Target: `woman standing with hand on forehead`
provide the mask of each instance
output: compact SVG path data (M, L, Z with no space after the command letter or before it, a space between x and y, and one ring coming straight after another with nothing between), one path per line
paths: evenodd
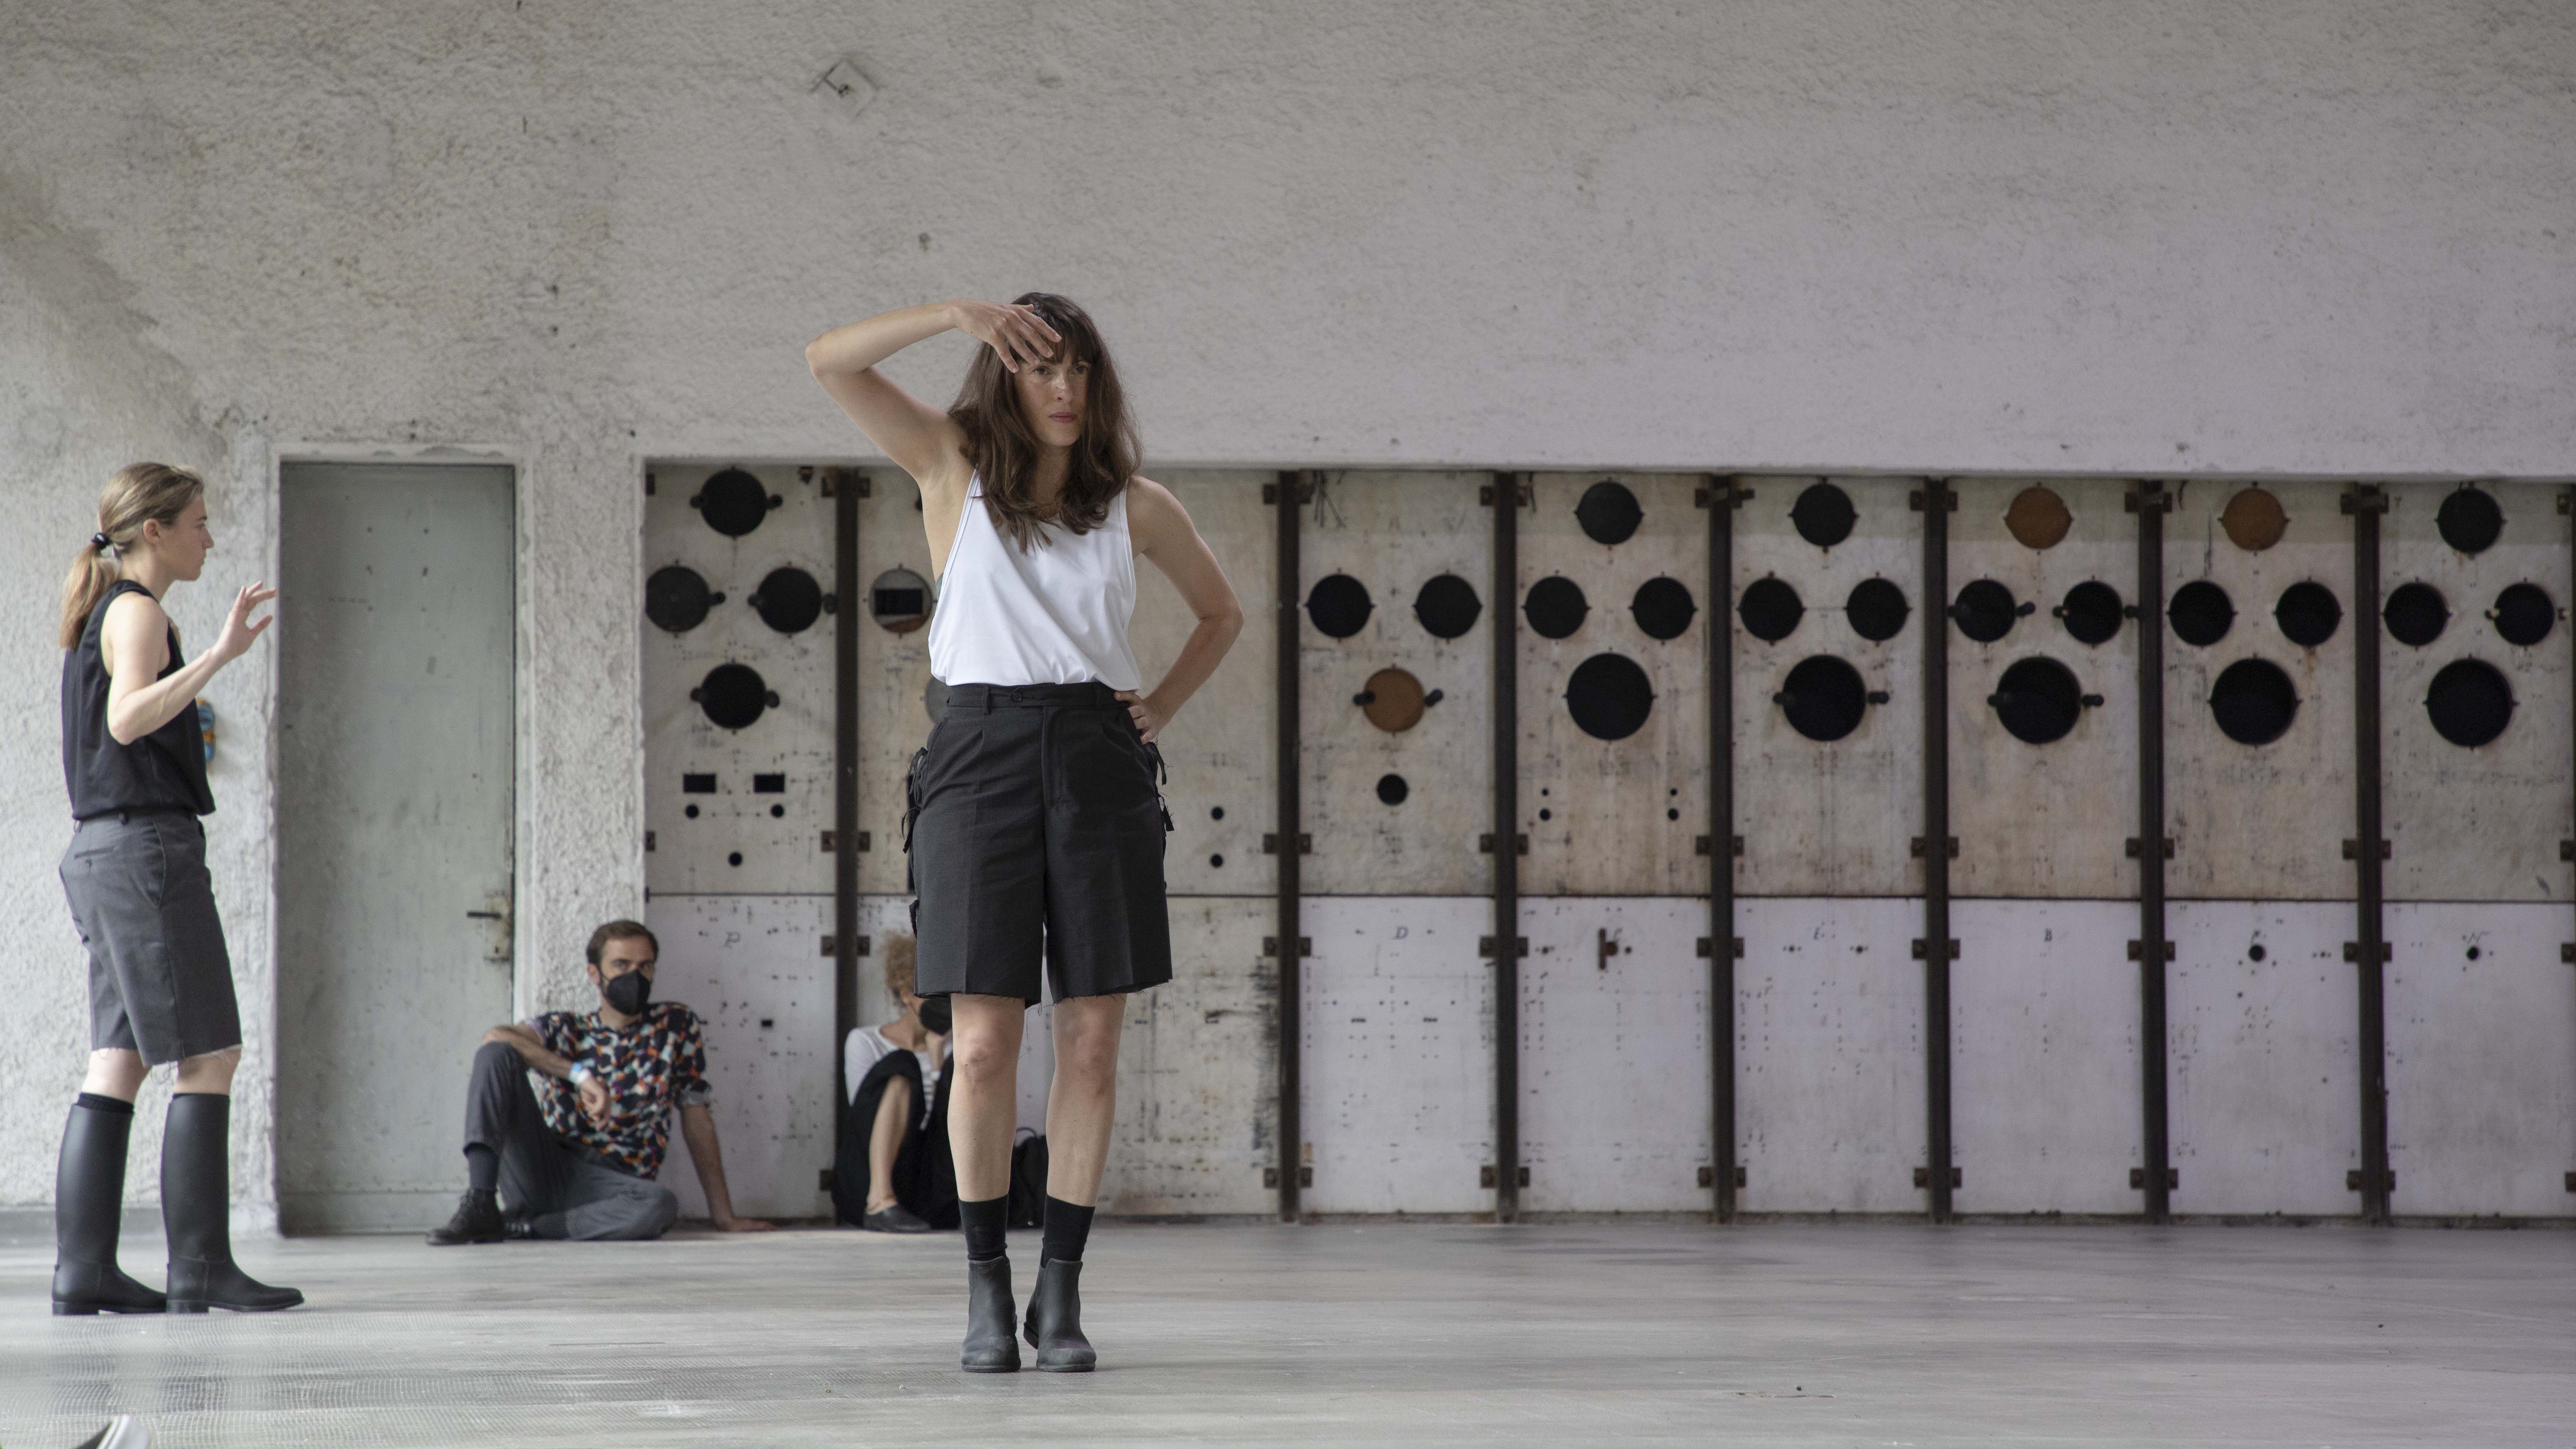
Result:
M1079 1325L1078 1277L1110 1134L1123 996L1171 979L1156 738L1214 670L1242 627L1238 602L1178 500L1137 473L1137 445L1115 369L1088 314L1063 296L1031 292L1006 305L964 300L903 309L832 330L806 348L810 370L878 448L917 481L939 595L928 638L933 674L949 686L945 713L915 761L907 792L919 995L949 998L954 1027L948 1123L969 1262L969 1313L960 1366L979 1373L1017 1370L1019 1328L1045 1371L1089 1371L1095 1356ZM1048 1101L1048 1180L1042 1255L1026 1321L1016 1326L1004 1230L1016 1097L1015 1070L1026 1006L1039 1001L1042 970L1055 998L1056 1069ZM1127 639L1139 556L1157 565L1197 616L1198 625L1159 684L1147 692ZM875 369L896 351L954 328L981 342L957 401L944 412L912 397Z
M194 701L216 672L251 648L273 620L251 616L276 593L257 582L238 593L216 645L190 662L161 603L174 583L197 580L212 546L201 479L185 469L147 462L121 469L102 494L98 528L72 563L61 606L63 761L76 832L60 869L75 924L89 952L93 1054L62 1139L56 1199L58 1254L51 1298L56 1315L290 1308L303 1301L300 1291L257 1283L233 1264L229 1239L228 1098L242 1037L226 945L207 870L201 817L214 809ZM134 1099L149 1068L166 1062L178 1066L163 1142L161 1192L169 1256L166 1298L122 1273L115 1257Z

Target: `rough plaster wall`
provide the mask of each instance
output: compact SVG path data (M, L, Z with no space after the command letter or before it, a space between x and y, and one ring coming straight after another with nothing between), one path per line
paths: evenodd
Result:
M107 471L139 455L206 466L232 546L175 611L192 640L207 638L219 593L267 567L275 459L300 444L494 444L523 467L522 1005L567 1000L585 927L639 906L641 806L634 647L640 457L855 453L860 442L814 392L795 350L821 327L897 302L1050 285L1085 297L1118 342L1155 458L1195 463L2525 473L2569 470L2563 400L2576 376L2574 13L2561 4L1895 3L1304 5L661 3L164 4L10 0L0 65L0 482L17 524L0 542L0 591L40 616ZM52 646L25 626L6 634L0 795L29 826L0 844L0 987L31 1025L0 1044L0 1203L45 1198L59 1103L82 1056L77 962L52 877L57 815ZM227 727L216 850L252 1027L237 1168L253 1201L267 1199L268 678L254 662L215 686ZM894 369L911 386L944 395L965 353L951 338ZM847 53L882 90L859 114L810 82Z

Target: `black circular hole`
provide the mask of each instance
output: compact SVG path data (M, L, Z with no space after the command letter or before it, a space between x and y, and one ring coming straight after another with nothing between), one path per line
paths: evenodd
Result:
M2492 495L2474 487L2463 487L2445 497L2437 512L2437 529L2445 542L2463 553L2476 554L2493 545L2499 537L2504 521L2500 506Z
M1390 806L1402 803L1409 795L1409 783L1399 774L1389 773L1380 777L1376 784L1376 794L1381 802Z
M709 720L720 727L736 730L746 728L758 720L770 702L770 694L760 674L748 665L728 663L716 667L707 674L694 696Z
M1687 586L1672 578L1659 576L1641 584L1632 599L1630 614L1638 626L1648 637L1668 642L1686 632L1696 612L1695 602Z
M2258 962L2263 961L2267 955L2266 948L2259 943L2249 946L2248 955L2251 960Z
M2029 744L2047 744L2062 738L2071 731L2081 712L2081 687L2069 668L2051 659L2039 657L2019 660L2005 670L1989 703L2008 732Z
M673 565L656 570L646 581L645 610L649 621L668 632L683 633L703 622L715 600L702 576L687 566Z
M2466 948L2466 959L2473 961L2480 959L2481 951L2479 947L2474 944Z
M1439 639L1454 639L1462 636L1475 625L1481 613L1481 601L1472 585L1460 576L1444 573L1426 582L1418 592L1414 607L1417 619L1425 629Z
M1318 580L1308 595L1306 607L1311 623L1320 632L1335 639L1351 637L1364 627L1374 607L1365 586L1352 576L1336 573Z
M2168 606L2167 615L2176 635L2187 643L2200 647L2209 647L2224 638L2232 626L2234 611L2232 601L2222 587L2208 580L2194 580L2176 590Z
M1212 868L1222 868L1224 864L1224 856L1220 853L1214 853L1209 858L1209 863Z
M1538 813L1538 817L1543 823L1552 819L1552 811L1543 808Z
M1951 613L1962 633L1972 640L1983 643L1996 642L2009 633L2018 614L2016 600L2008 587L1993 579L1978 579L1964 586L1957 596Z
M1588 487L1575 508L1576 519L1587 537L1606 546L1626 542L1635 532L1642 520L1642 510L1632 490L1614 480L1603 480Z
M782 633L793 634L808 628L821 616L823 592L817 580L801 568L782 567L766 575L749 601L765 623Z
M2548 594L2538 586L2528 583L2518 583L2505 588L2498 596L2492 613L2498 634L2513 646L2530 647L2543 641L2554 627L2555 607Z
M1828 483L1817 483L1803 490L1791 509L1790 517L1798 533L1808 542L1821 548L1830 548L1842 542L1850 535L1856 520L1856 510L1848 494L1838 486Z
M740 852L734 852L728 855L728 862L730 866L739 867L742 863L743 858Z
M2509 724L2515 703L2510 684L2500 671L2480 660L2461 659L2443 667L2432 680L2425 704L2434 728L2449 742L2465 748L2478 748L2497 739Z
M2089 646L2098 646L2115 637L2121 628L2123 617L2122 601L2116 589L2100 580L2076 584L2065 596L2058 612L2067 633L2078 641Z
M1871 642L1886 642L1901 631L1911 609L1900 587L1884 578L1870 578L1854 586L1846 601L1846 617L1855 631Z
M1211 807L1210 818L1213 820L1222 820L1226 817L1224 807L1221 806Z
M771 505L770 496L762 483L750 473L737 469L726 469L710 477L692 501L709 527L729 537L741 537L755 530L764 520Z
M1860 722L1867 703L1867 691L1858 670L1838 658L1820 655L1805 659L1791 669L1776 699L1791 726L1804 736L1822 742L1838 740L1852 732Z
M1650 680L1642 667L1621 655L1606 652L1587 659L1571 673L1565 695L1572 719L1588 734L1605 741L1626 738L1642 727L1651 712L1654 696Z
M2245 659L2227 667L2215 680L2209 702L2219 728L2232 740L2246 745L2265 745L2278 739L2288 730L2299 704L2290 677L2276 665L2263 659Z
M1739 601L1739 616L1747 632L1765 642L1777 642L1794 632L1803 614L1803 604L1793 586L1775 577L1766 577L1747 586Z
M770 808L770 813L773 818L783 818L785 811L783 805L779 804L773 804Z
M1588 612L1588 603L1580 587L1571 580L1560 576L1550 576L1532 585L1525 598L1524 613L1532 630L1546 639L1564 639L1578 630Z
M1668 809L1667 814L1668 821L1677 821L1680 817L1679 809Z
M2312 581L2302 581L2286 588L2276 604L2275 619L2283 635L2304 648L2316 648L2328 641L2338 630L2343 615L2340 603L2329 589Z
M2390 634L2401 642L2416 647L2425 646L2437 639L2446 628L2449 615L2447 605L2439 591L2427 583L2411 582L2392 590L2383 609L2383 618Z
M686 818L693 819L699 818L701 812L699 806L695 804L690 804L685 807L684 812Z

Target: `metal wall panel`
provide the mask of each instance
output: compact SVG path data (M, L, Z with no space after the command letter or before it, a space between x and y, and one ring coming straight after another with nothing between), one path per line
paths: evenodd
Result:
M2330 482L2265 483L2287 517L2279 542L2255 552L2233 542L2220 523L2226 506L2246 485L2197 479L2179 484L2167 523L2165 590L2169 605L2182 585L2205 579L2224 589L2234 608L2233 623L2214 645L2192 645L2164 622L2169 832L2177 843L2167 882L2174 899L2350 900L2355 884L2340 843L2355 835L2352 521L2339 510L2345 484ZM2213 686L2227 667L2244 660L2267 660L2286 673L2298 703L2285 733L2269 744L2243 744L2221 731L2211 704ZM2302 647L2282 632L2275 611L2286 588L2311 581L2330 592L2344 616L2332 635L2316 648Z
M2576 1194L2566 1190L2566 1173L2576 1166L2576 972L2559 958L2568 923L2564 905L2393 903L2386 910L2392 950L2387 1020L2393 1207L2400 1214L2576 1217Z
M2086 583L2110 587L2124 606L2136 603L2136 516L2123 510L2124 481L2104 479L1964 480L1953 483L1961 501L1950 522L1949 581L1953 598L1980 579L2003 585L2028 613L1992 642L1979 642L1953 622L1950 643L1950 831L1962 844L1949 879L1954 896L2119 898L2136 886L2122 842L2137 834L2136 621L2113 616L2117 632L2099 643L2086 643L2068 626L2084 627L2089 617L2069 592ZM2008 669L2043 670L2034 660L2052 661L2070 672L2084 700L2065 735L2039 744L2014 735L1995 700ZM2068 518L2062 538L2044 549L2027 546L2007 528L2007 512L2024 493L2042 489L2060 501ZM2025 728L2050 722L2017 714Z
M931 563L916 484L898 468L869 468L867 495L857 501L859 588L864 617L849 622L857 630L858 688L857 754L859 815L869 848L858 856L858 889L867 894L903 894L908 886L903 849L904 782L912 754L923 745L934 720L927 701L932 691L926 618L896 633L887 624L907 621L897 614L880 623L875 586L896 569L930 581ZM936 612L935 581L930 606Z
M2127 1174L2142 1162L2138 974L2123 944L2137 934L2137 907L2129 902L1977 900L1957 903L1952 920L1963 954L1952 969L1953 1133L1961 1180L1953 1198L1956 1211L1975 1213L2136 1213L2140 1203Z
M1692 847L1705 822L1707 610L1726 604L1701 597L1707 574L1706 517L1693 495L1707 484L1700 474L1534 474L1531 507L1520 518L1515 606L1527 611L1532 585L1551 578L1580 589L1589 608L1571 634L1549 639L1528 616L1519 632L1520 826L1531 842L1520 876L1524 895L1700 895L1706 891L1706 865ZM1599 738L1577 719L1578 704L1596 729L1624 728L1623 663L1640 669L1653 690L1644 721L1623 738ZM1630 525L1622 492L1642 514Z
M1172 983L1130 997L1122 1037L1116 1124L1100 1201L1104 1212L1132 1215L1254 1214L1275 1208L1275 1191L1264 1186L1263 1170L1276 1164L1277 1078L1276 962L1262 953L1262 939L1275 926L1275 904L1270 898L1176 898L1170 905L1176 974Z
M1320 475L1303 523L1300 598L1312 601L1317 582L1339 574L1364 587L1370 606L1365 620L1349 637L1329 637L1309 617L1302 622L1301 755L1306 771L1303 827L1314 845L1301 882L1306 892L1453 895L1487 890L1491 868L1478 849L1478 835L1490 832L1490 629L1493 610L1517 603L1495 595L1490 568L1491 517L1479 496L1492 474L1353 472ZM1442 695L1410 729L1391 733L1372 724L1356 700L1374 674L1387 668L1407 671L1424 691ZM1439 639L1418 620L1414 604L1425 583L1450 574L1470 585L1480 605L1472 626L1455 638Z
M2427 584L2440 594L2450 617L2435 640L2417 648L2384 631L2382 649L2384 817L2392 855L2384 868L2389 899L2566 901L2569 874L2557 851L2576 809L2569 755L2570 659L2564 612L2570 596L2568 520L2557 512L2559 487L2492 485L2478 491L2501 507L2502 530L2491 545L2467 553L2442 537L2438 510L2459 491L2451 484L2390 484L2391 506L2382 527L2383 599L2407 584ZM2443 670L2470 659L2495 668L2509 686L2514 706L2501 735L2468 748L2439 734L2427 706ZM2536 586L2546 598L2547 634L2528 646L2508 642L2494 617L2502 592L2514 585Z
M2359 1193L2346 1190L2345 1173L2360 1167L2356 1050L2357 976L2341 955L2353 925L2351 906L2337 903L2205 901L2173 903L2167 919L2177 958L2169 973L2172 1160L2180 1179L2170 1199L2177 1214L2351 1215L2360 1211Z
M1908 844L1920 832L1921 662L1925 610L1940 606L1919 596L1922 517L1907 507L1916 480L1767 476L1742 480L1755 494L1736 514L1733 596L1727 603L1734 630L1737 827L1747 844L1736 882L1745 896L1893 896L1922 888ZM1822 743L1797 732L1776 700L1794 666L1817 654L1838 657L1857 669L1868 690L1887 694L1887 702L1868 704L1856 729L1838 740ZM1804 489L1828 481L1848 494L1857 515L1849 536L1829 548L1808 543L1791 517ZM1795 590L1805 609L1791 632L1774 643L1747 632L1740 608L1748 587L1774 576ZM1907 609L1901 629L1883 642L1866 639L1852 628L1844 608L1856 584L1882 577L1902 593Z
M1925 1153L1922 967L1910 958L1908 944L1922 929L1918 900L1841 898L1748 899L1739 906L1745 956L1738 966L1738 1135L1747 1181L1740 1200L1745 1212L1920 1212L1926 1199L1911 1183ZM1701 1095L1694 1079L1687 1096Z
M828 1216L832 1209L817 1176L834 1156L833 959L818 949L833 928L831 897L688 896L656 894L647 906L647 922L661 942L654 996L688 1005L702 1019L714 1115L730 1194L737 1211L751 1216L797 1218ZM683 1216L704 1217L707 1207L675 1116L670 1149L660 1180L678 1193Z
M646 763L647 885L655 893L827 894L832 889L832 858L821 843L833 820L833 614L823 612L797 633L784 633L765 622L750 600L775 569L801 569L828 594L834 585L832 504L791 466L653 465L653 491L646 500L644 554L648 603L658 594L654 580L670 567L691 569L720 600L683 632L640 619ZM749 474L779 505L763 511L748 532L729 537L710 522L730 516L722 505L711 514L700 492L719 473ZM737 729L718 725L692 693L708 688L710 672L727 665L755 670L757 718ZM783 776L774 792L755 789L760 775Z
M1532 1175L1519 1200L1524 1211L1705 1211L1710 1197L1698 1176L1713 1160L1706 1093L1687 1088L1708 1078L1708 974L1693 945L1706 929L1706 909L1697 901L1667 897L1525 900L1520 918L1531 952L1520 968L1521 1156Z
M1478 955L1478 937L1492 932L1492 905L1486 897L1310 897L1303 908L1314 953L1302 963L1304 1161L1312 1165L1313 1181L1302 1197L1305 1211L1323 1213L1490 1213L1496 1193L1480 1183L1480 1170L1494 1164L1494 1011L1492 966Z

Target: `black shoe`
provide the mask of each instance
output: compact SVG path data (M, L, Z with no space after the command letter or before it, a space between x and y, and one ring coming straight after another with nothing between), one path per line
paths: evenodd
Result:
M1031 1295L1023 1332L1036 1352L1035 1368L1048 1372L1092 1372L1097 1356L1081 1331L1078 1283L1081 1261L1042 1259L1038 1281Z
M57 1259L52 1286L52 1312L64 1316L87 1316L99 1313L163 1313L165 1297L124 1274L116 1264L131 1113L108 1110L77 1101L70 1111L61 1145L56 1196Z
M501 1242L505 1237L505 1221L493 1194L487 1191L470 1190L462 1195L456 1212L447 1223L427 1232L427 1243L436 1246Z
M963 1371L985 1373L1016 1372L1021 1366L1017 1341L1013 1332L1014 1307L1007 1255L986 1261L969 1261L969 1324L960 1355Z
M863 1227L868 1230L891 1233L910 1234L928 1233L935 1230L929 1224L898 1203L866 1212L863 1221Z
M221 1094L177 1093L170 1100L162 1156L163 1209L169 1252L167 1308L170 1313L203 1313L216 1306L236 1311L275 1311L303 1303L299 1290L262 1284L242 1272L233 1260L229 1236L228 1140L229 1097Z
M528 1217L512 1216L505 1219L503 1231L507 1241L533 1241L540 1240L540 1235L536 1230L534 1220Z

